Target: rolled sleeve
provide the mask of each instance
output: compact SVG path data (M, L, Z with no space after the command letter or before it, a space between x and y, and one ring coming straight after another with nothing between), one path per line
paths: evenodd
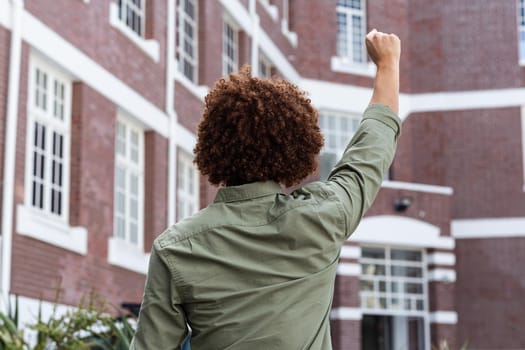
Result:
M155 246L150 256L149 269L145 289L137 326L137 330L130 346L130 350L163 349L180 349L182 344L188 333L185 314L175 288L168 264L162 258Z
M336 165L328 177L328 184L337 195L342 205L345 222L345 239L349 236L356 228L365 212L372 204L380 188L382 181L392 162L401 128L401 120L387 105L370 105L364 112L360 126L348 145L341 159Z

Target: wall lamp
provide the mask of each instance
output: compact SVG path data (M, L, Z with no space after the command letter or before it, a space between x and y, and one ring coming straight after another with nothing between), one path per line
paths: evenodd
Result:
M403 197L401 198L395 199L393 203L394 209L397 212L403 212L407 210L409 208L413 201L413 198L411 197Z

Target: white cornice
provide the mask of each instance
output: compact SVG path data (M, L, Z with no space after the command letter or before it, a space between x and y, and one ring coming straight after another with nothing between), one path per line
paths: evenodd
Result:
M451 232L454 237L462 239L473 238L492 238L515 237L525 237L525 217L516 217L512 218L493 218L471 219L460 219L452 220L451 227Z

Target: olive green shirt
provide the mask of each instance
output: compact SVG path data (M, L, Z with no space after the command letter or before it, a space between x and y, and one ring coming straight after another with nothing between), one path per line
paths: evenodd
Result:
M276 182L264 182L221 188L212 204L192 217L170 227L155 240L150 259L148 275L136 333L130 349L166 350L179 348L188 334L187 323L191 328L191 350L266 350L277 349L290 350L301 349L324 350L331 349L329 320L337 265L342 244L355 229L366 210L370 207L380 187L381 182L392 161L400 128L400 119L385 105L371 105L366 110L359 128L350 142L343 156L331 173L327 181L310 183L286 195Z

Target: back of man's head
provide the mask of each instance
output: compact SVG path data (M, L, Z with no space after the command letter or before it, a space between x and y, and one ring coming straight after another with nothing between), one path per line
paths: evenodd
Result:
M260 181L272 180L287 186L296 184L317 169L317 156L323 145L323 138L318 123L318 113L304 93L296 86L282 79L260 79L252 77L250 67L244 65L239 74L230 74L229 79L220 79L205 99L205 109L198 130L198 140L195 149L195 162L202 174L207 176L211 183L231 186Z

